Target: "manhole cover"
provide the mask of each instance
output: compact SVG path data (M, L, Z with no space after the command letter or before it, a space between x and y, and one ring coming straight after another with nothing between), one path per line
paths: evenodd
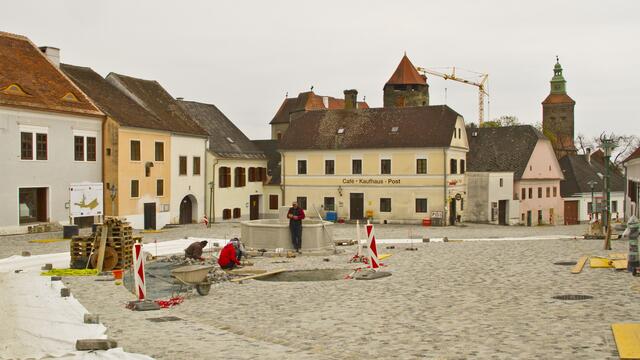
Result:
M149 318L145 319L152 322L160 322L177 321L182 320L181 318L174 316L163 316L165 317Z
M592 297L594 296L584 295L559 295L557 296L553 296L554 299L561 300L586 300L594 298Z
M560 261L552 263L555 265L568 266L575 265L578 263L575 261Z
M257 278L255 280L270 281L289 282L312 281L322 281L343 280L352 271L348 269L318 269L316 270L306 270L286 271L269 276Z

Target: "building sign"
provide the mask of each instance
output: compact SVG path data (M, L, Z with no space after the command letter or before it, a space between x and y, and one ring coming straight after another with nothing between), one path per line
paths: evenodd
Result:
M95 216L103 215L103 183L86 183L76 183L70 184L69 190L70 194L70 216L72 217Z
M431 218L443 218L444 215L442 211L435 211L431 212Z
M365 185L399 185L402 181L399 179L395 179L389 178L385 179L363 178L342 178L342 184Z

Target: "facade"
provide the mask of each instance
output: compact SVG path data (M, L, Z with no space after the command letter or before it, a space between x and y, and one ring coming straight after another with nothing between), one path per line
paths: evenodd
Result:
M272 140L279 140L286 131L292 118L301 114L307 111L322 110L332 110L345 108L345 100L327 96L316 95L313 91L299 93L297 97L285 99L270 123L271 126ZM356 108L363 109L369 108L368 104L363 101L361 102L356 102Z
M256 147L263 151L267 159L267 171L266 178L263 184L264 198L268 199L265 204L265 217L270 218L274 218L278 217L279 211L279 207L285 205L283 196L282 195L281 172L281 156L278 150L278 140L252 140L252 141Z
M624 161L624 165L626 177L625 206L625 218L632 216L640 217L639 204L640 206L640 148L638 148Z
M600 219L599 206L595 208L597 214L593 214L593 202L603 205L605 197L603 190L605 169L604 164L604 159L593 156L589 153L584 155L565 155L559 162L565 178L561 183L561 194L564 200L564 208L565 224L587 223L594 216ZM624 201L625 181L623 175L613 170L610 176L611 184L610 188L612 220L624 219Z
M170 214L171 184L171 124L166 124L98 74L89 68L63 64L61 68L92 100L107 116L104 126L104 168L105 214L128 219L134 229L159 229L171 222Z
M513 199L514 176L513 172L480 172L470 171L466 173L468 200L467 210L465 212L465 219L470 222L485 223L501 225L515 225L520 223L520 216L519 201Z
M110 73L106 78L107 82L113 85L151 114L170 130L170 145L165 151L165 159L169 159L170 173L168 177L171 192L160 202L161 212L169 212L169 222L173 224L187 224L199 222L205 214L205 192L206 178L204 170L207 140L207 133L181 108L179 104L157 81L140 79L114 73ZM153 172L151 161L146 161L143 166ZM168 209L165 203L168 198ZM127 189L127 194L132 189Z
M568 154L576 154L576 149L574 143L574 113L575 101L567 94L566 87L566 81L563 76L563 70L558 60L554 67L554 75L550 83L550 93L542 103L543 109L543 132L551 141L557 158L559 159Z
M27 232L30 225L41 223L69 224L69 188L72 183L87 182L102 182L102 123L105 115L59 70L59 50L54 48L38 48L26 37L0 32L0 124L0 141L3 145L3 150L0 154L0 166L4 170L0 192L0 199L3 205L0 209L0 234ZM84 224L95 221L93 217L73 219L78 223Z
M425 106L398 108L355 109L354 105L351 109L307 112L293 119L279 146L282 157L282 185L285 204L296 201L312 216L329 211L337 212L337 217L352 220L370 218L382 222L415 223L427 218L454 223L463 219L466 188L464 178L466 155L468 147L463 117L446 106Z
M540 131L528 125L495 128L475 128L471 130L469 158L469 172L476 173L496 173L513 172L513 200L517 200L520 216L518 223L526 225L562 224L564 209L562 198L559 191L563 175L550 142ZM474 199L483 198L482 191L491 192L490 187L484 190L477 188L478 194L469 194L474 200L475 207L485 208L488 204L482 204ZM509 219L508 223L514 223L513 219ZM474 208L475 213L481 210Z
M267 180L267 160L265 154L238 129L215 105L189 101L178 101L183 110L208 133L208 148L206 154L206 183L205 212L211 221L226 221L251 220L267 217L269 194L265 193L263 185Z

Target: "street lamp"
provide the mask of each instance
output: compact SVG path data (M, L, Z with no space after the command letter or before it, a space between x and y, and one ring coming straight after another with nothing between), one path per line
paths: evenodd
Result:
M605 158L605 168L604 185L603 189L605 197L606 204L605 205L605 210L603 214L603 224L607 224L606 225L607 230L605 238L605 244L604 246L605 250L611 250L611 246L610 237L611 236L610 221L611 214L610 213L610 168L610 159L612 150L617 146L613 137L608 138L605 136L601 136L601 141L604 152Z
M594 187L597 183L596 181L592 180L586 183L589 185L591 192L591 201L592 199L591 205L591 209L589 209L591 216L594 216L595 212L595 207L596 209L594 198Z

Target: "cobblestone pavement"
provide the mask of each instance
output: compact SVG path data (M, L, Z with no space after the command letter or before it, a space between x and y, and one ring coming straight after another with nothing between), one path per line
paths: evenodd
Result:
M584 233L587 225L563 226L539 226L533 227L488 225L478 224L466 224L461 226L447 227L424 227L416 225L376 225L376 234L378 238L403 238L442 237L446 236L450 239L522 237L560 235L579 236ZM34 255L69 251L69 241L64 241L45 243L33 243L29 241L41 239L62 239L62 232L0 236L0 259L13 255L19 255L23 251L29 251ZM240 224L230 222L212 224L211 228L206 228L202 224L186 225L169 228L157 233L141 233L145 242L173 240L188 237L221 238L240 237ZM355 224L334 224L334 237L338 239L355 238ZM83 229L82 233L88 233L89 229Z

